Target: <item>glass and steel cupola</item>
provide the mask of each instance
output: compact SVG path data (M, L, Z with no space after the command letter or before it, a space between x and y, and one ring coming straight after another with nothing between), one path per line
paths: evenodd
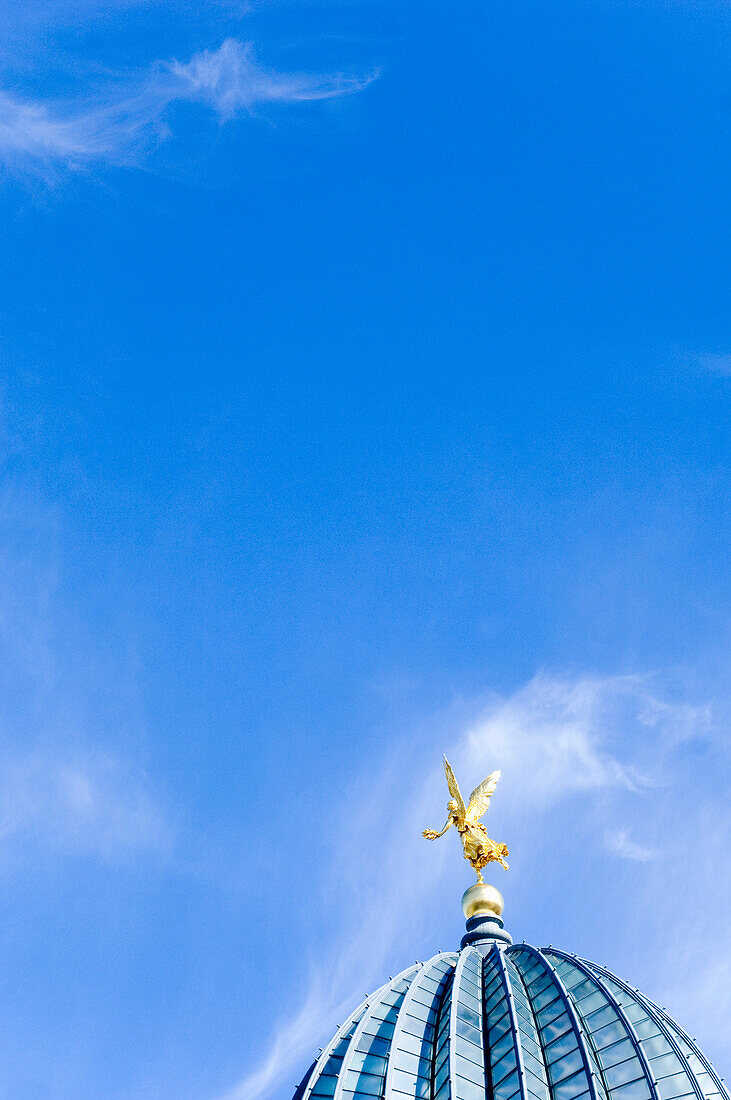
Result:
M524 943L514 945L502 922L503 898L495 888L482 882L478 863L488 850L466 846L465 855L478 872L478 882L464 893L463 909L468 924L459 951L443 952L408 968L377 990L343 1023L295 1091L293 1100L731 1100L728 1089L695 1043L662 1009L603 967L553 947L539 949ZM501 853L490 858L502 861L508 850L487 839ZM429 840L442 835L426 830Z

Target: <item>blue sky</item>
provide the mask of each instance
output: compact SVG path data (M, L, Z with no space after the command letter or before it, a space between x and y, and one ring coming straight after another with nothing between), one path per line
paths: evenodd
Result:
M471 880L453 835L428 846L419 831L444 819L443 751L468 789L494 767L503 768L489 831L511 847L511 872L496 871L513 937L574 950L606 964L666 1006L725 1071L731 1070L728 671L729 84L727 7L712 0L456 3L133 2L48 0L7 5L0 13L0 504L0 1097L28 1100L284 1100L347 1009L389 975L461 938L460 893Z

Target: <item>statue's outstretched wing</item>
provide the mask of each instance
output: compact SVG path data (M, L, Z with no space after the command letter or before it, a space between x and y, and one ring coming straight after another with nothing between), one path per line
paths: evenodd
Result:
M487 810L491 799L501 775L501 771L495 770L485 780L472 791L466 811L466 817L469 822L475 823L482 817Z
M456 779L447 759L445 755L444 760L444 765L449 791L453 798L456 800L460 817L464 817L466 812L465 804Z

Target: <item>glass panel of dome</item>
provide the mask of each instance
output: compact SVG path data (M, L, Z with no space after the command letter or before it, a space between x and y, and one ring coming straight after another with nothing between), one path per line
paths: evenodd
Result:
M509 981L514 1003L517 1009L515 1021L519 1030L520 1047L524 1072L524 1085L533 1100L549 1100L549 1095L546 1072L534 1014L528 1000L527 991L518 968L508 958L504 960L506 975Z
M628 1034L627 1028L620 1019L614 1006L608 1005L608 1011L613 1017L612 1023L607 1024L595 1031L590 1028L590 1033L593 1045L597 1051L601 1052L614 1045Z
M653 1061L653 1070L657 1078L662 1078L679 1072L683 1072L683 1066L676 1054L672 1052L656 1057Z
M388 1054L390 1047L389 1039L385 1037L371 1036L369 1048L372 1053L379 1054Z
M544 1100L548 1094L546 1085L532 1074L525 1074L524 1083L529 1094L537 1100Z
M544 1008L548 1005L553 1003L556 999L556 994L555 989L551 986L547 986L544 990L531 998L534 1009L537 1012Z
M445 1043L445 1046L437 1050L434 1066L434 1076L437 1088L440 1086L443 1073L448 1071L448 1047Z
M585 997L581 999L581 1004L582 1014L585 1019L589 1019L592 1013L606 1004L606 997L594 987L591 992Z
M488 1022L488 1032L490 1052L495 1063L499 1062L501 1056L514 1047L516 1043L510 1024L510 1017L506 1008L496 1023Z
M364 1097L381 1096L383 1089L383 1077L369 1074L361 1074L357 1076L357 1089L353 1088L354 1081L350 1074L346 1074L343 1092L344 1099L349 1093L351 1097Z
M344 1092L350 1091L354 1095L360 1094L369 1095L377 1095L381 1090L381 1085L383 1078L379 1075L373 1075L360 1072L346 1071L344 1079Z
M603 1026L609 1023L613 1023L617 1017L616 1009L609 1003L606 997L604 997L602 1003L604 1007L585 1015L585 1021L591 1032L592 1036L596 1036Z
M426 993L425 991L420 991L422 996L417 996L409 1003L408 1010L404 1008L404 1013L405 1021L418 1021L420 1026L428 1026L433 1030L437 1016L437 994Z
M508 1025L508 1017L497 1026L488 1030L488 1046L491 1065L497 1066L502 1060L508 1052L515 1050L515 1037L511 1029Z
M492 1078L496 1088L509 1074L516 1071L516 1059L514 1047L514 1039L511 1033L511 1047L501 1060L492 1067Z
M603 1066L606 1068L624 1061L628 1058L636 1056L635 1045L629 1038L623 1038L602 1050L600 1056Z
M657 1089L661 1100L674 1100L679 1097L687 1095L693 1095L692 1086L689 1090L689 1081L686 1073L679 1073L663 1078L657 1082Z
M353 1100L372 1100L373 1097L382 1098L384 1090L384 1077L375 1077L365 1076L360 1079L357 1091L351 1094ZM343 1100L346 1100L347 1094L344 1089L343 1096Z
M634 1080L645 1079L645 1074L639 1059L633 1057L626 1061L605 1069L605 1079L610 1090L611 1091Z
M728 1097L728 1090L722 1088L721 1082L708 1061L677 1024L669 1018L659 1009L643 998L643 1002L657 1014L687 1060L690 1068L695 1074L701 1089L708 1099L720 1095Z
M455 1052L457 1059L457 1068L458 1072L463 1072L460 1061L463 1057L471 1063L478 1065L484 1079L484 1057L481 1039L476 1041L474 1034L466 1036L462 1034L457 1030L455 1036ZM466 1072L467 1077L472 1078L474 1074L471 1070Z
M449 1051L447 1042L444 1046L438 1049L436 1055L434 1065L434 1070L435 1088L438 1089L440 1087L444 1077L448 1072L449 1063L448 1058Z
M652 1058L653 1060L671 1052L672 1048L667 1038L657 1031L655 1024L655 1034L648 1034L643 1040L642 1045L648 1058ZM653 1022L648 1019L645 1023L645 1028L649 1028L653 1026Z
M498 1084L493 1087L493 1094L494 1100L510 1100L519 1090L519 1085L517 1069L513 1069L511 1073Z
M464 1004L464 1002L460 1002L461 1006L460 1014L462 1019L473 1026L479 1028L481 1025L481 1014Z
M505 1031L497 1043L490 1046L490 1056L495 1059L496 1064L504 1055L509 1050L513 1050L514 1046L514 1037L510 1031Z
M439 1089L447 1077L449 1070L449 1066L448 1061L445 1061L436 1074L435 1079L435 1087Z
M485 1095L484 1079L481 1083L476 1083L458 1076L456 1082L456 1092L453 1100L485 1100Z
M351 1060L351 1073L362 1071L381 1075L385 1075L387 1060L385 1057L375 1055L368 1053L355 1052Z
M399 1036L397 1053L405 1058L408 1057L418 1056L425 1044L422 1036L418 1034L414 1034L404 1026Z
M504 989L501 987L499 998L492 1001L491 1005L487 1010L487 1017L490 1028L494 1030L496 1034L500 1033L503 1028L509 1025L510 1016Z
M556 1039L561 1036L572 1030L573 1026L570 1019L559 1001L559 1006L561 1009L561 1014L553 1018L550 1022L544 1023L540 1014L537 1014L537 1022L539 1026L539 1031L545 1047Z
M544 1049L547 1062L549 1066L558 1064L564 1056L572 1052L577 1050L577 1041L569 1020L568 1015L566 1019L570 1029L564 1031L559 1037L546 1044Z
M449 1075L447 1075L440 1085L435 1094L435 1100L442 1100L446 1097L450 1097L451 1088Z
M471 1096L475 1087L479 1087L482 1100L484 1100L485 1072L482 1027L482 958L476 951L471 951L463 957L462 967L458 965L453 984L453 995L456 999L453 1010L455 1020L454 1029L454 1058L455 1080L458 1084L458 1098L463 1092ZM470 1087L466 1088L465 1081Z
M324 1098L324 1100L333 1096L338 1082L338 1077L327 1077L321 1076L318 1080L311 1094L312 1098Z
M467 961L462 971L460 985L469 987L474 994L479 994L481 991L481 983L478 979L478 971L474 968L478 965L471 956Z
M559 1084L575 1074L585 1073L582 1055L577 1046L555 1062L548 1064L549 1077L553 1086L552 1093L556 1097ZM582 1087L586 1087L585 1080Z
M650 1087L646 1079L644 1078L621 1087L614 1090L612 1094L613 1100L651 1100L652 1094Z
M659 1034L660 1032L658 1025L653 1020L648 1017L635 1023L634 1028L636 1033L641 1040Z
M540 1076L545 1076L545 1068L543 1058L542 1049L538 1037L537 1029L533 1027L528 1034L527 1028L522 1037L522 1045L524 1056L527 1061L534 1060L538 1065L533 1069Z
M523 1062L525 1071L532 1074L539 1080L544 1080L544 1067L542 1061L539 1061L527 1048L526 1044L522 1043L523 1050L522 1051Z
M407 1095L415 1100L430 1100L431 1094L431 1085L428 1079L418 1078L414 1086L405 1091Z
M552 1089L553 1100L575 1100L580 1094L586 1090L586 1076L582 1065L581 1069L571 1076L564 1079L556 1084Z
M567 990L572 991L572 997L576 1002L595 991L595 985L586 978L581 976L579 971L579 980L575 981L573 986L570 986L565 983Z
M483 1100L484 1100L485 1086L484 1064L478 1064L462 1057L457 1057L456 1064L459 1068L455 1075L479 1085L483 1092Z
M388 1030L385 1030L381 1024L371 1021L365 1028L358 1038L356 1037L349 1053L346 1057L346 1061L350 1060L348 1064L352 1064L353 1055L357 1051L367 1053L371 1052L375 1054L387 1054L389 1047L389 1037ZM376 1034L375 1028L379 1029Z
M398 1005L401 999L400 997L395 1006L382 1005L375 1008L373 1012L373 1018L377 1021L388 1023L395 1023L398 1013Z
M398 1052L401 1072L405 1072L411 1075L417 1075L420 1060L417 1055L404 1051L401 1046ZM396 1052L392 1050L392 1057Z
M540 1027L544 1027L552 1023L562 1016L566 1018L567 1026L571 1026L566 1013L565 1007L556 987L551 990L552 996L551 1000L547 1001L544 1007L535 1010L537 1021ZM529 990L532 992L530 985L528 985Z

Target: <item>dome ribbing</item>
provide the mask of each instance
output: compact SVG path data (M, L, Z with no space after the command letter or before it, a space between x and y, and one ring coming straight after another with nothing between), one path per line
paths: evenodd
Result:
M539 950L526 944L506 945L492 915L484 921L484 938L475 935L474 926L459 952L440 953L425 963L413 965L375 992L344 1022L295 1092L294 1100L731 1100L728 1090L693 1041L657 1006L602 967L553 948Z

